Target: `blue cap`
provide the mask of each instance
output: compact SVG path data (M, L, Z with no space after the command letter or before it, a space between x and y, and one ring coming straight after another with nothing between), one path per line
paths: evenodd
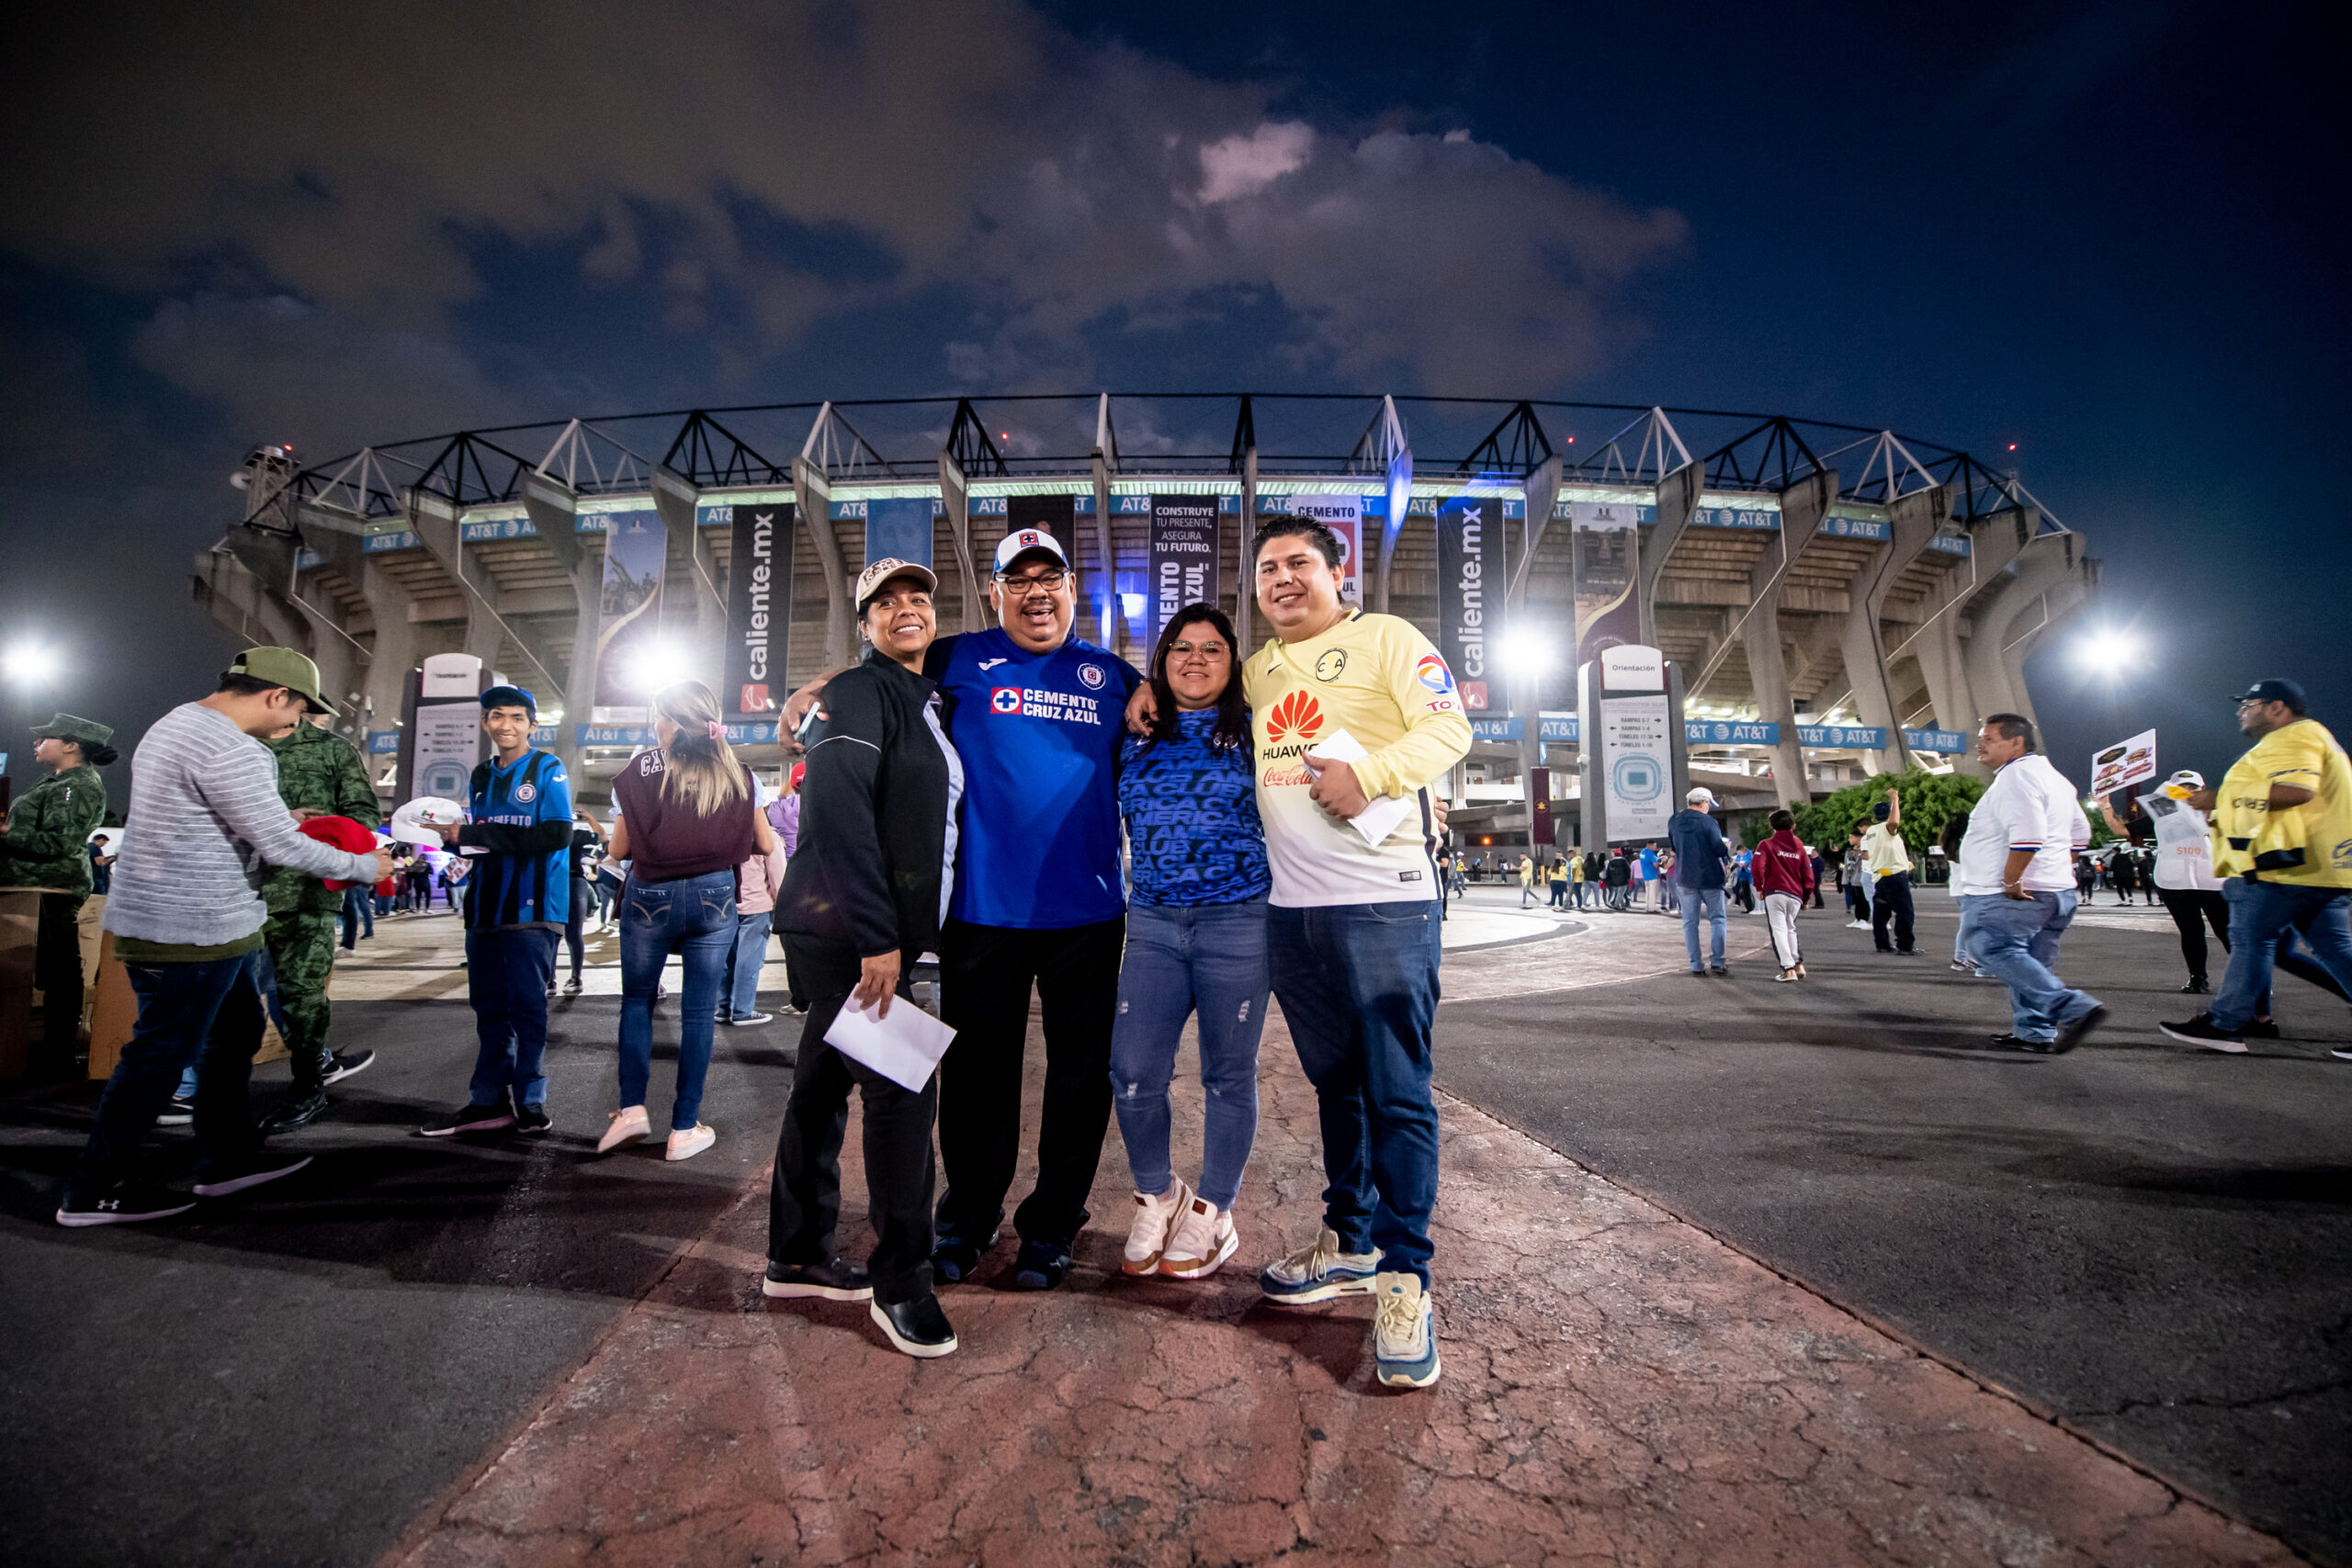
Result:
M537 706L532 692L512 684L499 684L486 689L481 695L481 705L484 712L502 706L520 705L526 707L536 719Z
M2307 711L2307 696L2304 689L2297 682L2290 680L2272 678L2256 682L2233 701L2241 705L2250 702L2278 702L2286 704L2293 714L2301 715Z
M1883 801L1872 805L1871 813L1874 821L1885 821L1891 814L1891 809L1888 804Z

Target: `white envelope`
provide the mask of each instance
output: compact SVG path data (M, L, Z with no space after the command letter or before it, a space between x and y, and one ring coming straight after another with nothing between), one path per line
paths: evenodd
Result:
M913 1092L922 1089L956 1032L903 997L896 997L886 1018L878 1018L874 1010L857 1009L854 998L841 1010L824 1036L826 1043Z
M1411 797L1382 796L1371 799L1365 809L1348 822L1374 848L1385 842L1415 807L1416 803ZM1320 760L1355 763L1370 754L1343 727L1317 740L1305 755L1309 761Z

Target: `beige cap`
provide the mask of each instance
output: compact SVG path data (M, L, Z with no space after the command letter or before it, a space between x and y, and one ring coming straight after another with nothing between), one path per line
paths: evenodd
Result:
M857 614L862 617L869 601L892 579L905 577L918 580L926 592L936 592L937 577L929 568L895 558L884 558L865 566L857 581L854 601Z

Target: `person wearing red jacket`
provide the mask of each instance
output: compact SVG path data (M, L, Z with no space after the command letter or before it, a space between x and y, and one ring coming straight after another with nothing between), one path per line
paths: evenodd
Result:
M1812 854L1794 834L1792 814L1784 809L1773 812L1769 820L1773 830L1754 851L1751 865L1752 885L1762 895L1779 973L1774 977L1777 982L1791 982L1805 977L1796 931L1797 915L1816 884Z

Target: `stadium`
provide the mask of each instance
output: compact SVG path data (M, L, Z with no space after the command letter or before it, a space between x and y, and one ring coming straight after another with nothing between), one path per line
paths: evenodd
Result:
M196 567L198 597L239 637L299 646L316 659L393 799L416 792L401 773L422 660L458 653L539 694L543 743L562 755L590 800L644 739L643 701L653 684L689 674L719 690L751 761L778 761L775 706L802 680L855 656L849 584L869 558L921 558L938 570L941 634L989 625L987 573L996 541L1015 525L1046 526L1061 537L1078 572L1078 633L1143 664L1165 612L1194 598L1218 602L1254 647L1246 550L1258 517L1295 509L1326 518L1350 542L1350 593L1367 609L1403 615L1432 637L1460 677L1479 739L1451 792L1470 845L1527 844L1532 782L1545 767L1564 840L1576 836L1577 664L1615 643L1657 647L1680 671L1690 768L1736 811L1801 803L1884 770L1973 768L1965 739L1984 712L2033 712L2021 667L2035 643L2087 603L2098 562L2017 479L1962 451L1875 428L1775 415L1577 402L1336 394L1089 394L781 403L576 418L401 440L309 465L280 446L255 449L239 475L245 516Z

